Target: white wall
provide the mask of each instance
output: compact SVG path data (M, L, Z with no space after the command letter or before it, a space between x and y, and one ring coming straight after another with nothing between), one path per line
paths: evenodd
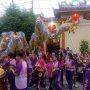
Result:
M87 24L83 23L79 25L77 29L76 31L75 29L75 34L71 33L69 34L67 31L65 34L65 41L66 39L65 44L66 44L65 47L70 47L73 51L78 52L79 52L79 49L81 40L85 40L89 41L90 44L90 23Z

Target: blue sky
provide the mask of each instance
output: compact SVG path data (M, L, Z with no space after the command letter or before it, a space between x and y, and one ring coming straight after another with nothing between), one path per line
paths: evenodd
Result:
M61 1L67 1L67 3L69 3L73 0L33 0L34 2L34 12L37 14L43 13L45 17L53 17L54 15L53 16L53 12L52 8L58 8L58 2L61 3ZM32 0L13 0L16 5L18 5L22 10L24 8L28 10L32 7L32 2L31 4ZM2 16L5 12L5 11L9 6L12 0L0 0L0 16ZM90 0L87 0L89 5L90 1ZM77 2L74 3L77 4Z

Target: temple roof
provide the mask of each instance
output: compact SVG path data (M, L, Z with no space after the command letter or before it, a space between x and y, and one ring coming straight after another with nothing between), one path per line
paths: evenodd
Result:
M76 5L78 6L74 5L60 5L59 3L59 9L53 9L53 10L55 17L61 17L59 16L65 14L66 15L71 14L77 12L75 13L79 13L82 14L86 12L90 13L90 5Z
M57 13L61 13L59 12L63 13L61 12L66 12L79 11L77 12L81 11L79 12L84 11L90 11L90 5L76 5L78 6L74 5L63 5L57 4L59 5L59 9L52 9L54 10L54 14Z

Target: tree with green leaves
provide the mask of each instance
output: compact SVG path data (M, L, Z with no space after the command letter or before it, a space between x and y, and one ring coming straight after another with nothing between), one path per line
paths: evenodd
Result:
M31 36L35 29L35 25L36 17L32 10L32 9L29 11L24 10L26 9L20 10L19 7L17 7L13 2L8 9L7 8L6 12L3 17L0 18L0 32L7 32L12 31L16 32L21 31L25 33L27 40L28 41L29 41Z
M85 40L81 41L80 46L80 51L83 55L84 54L89 52L89 42L87 41L83 41Z

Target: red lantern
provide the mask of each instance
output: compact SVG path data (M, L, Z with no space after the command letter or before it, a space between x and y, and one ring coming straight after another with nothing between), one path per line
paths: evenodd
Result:
M56 26L55 25L51 25L48 27L49 31L49 32L54 33L56 28Z
M73 18L71 19L77 21L80 17L80 15L78 14L73 14L71 17Z

